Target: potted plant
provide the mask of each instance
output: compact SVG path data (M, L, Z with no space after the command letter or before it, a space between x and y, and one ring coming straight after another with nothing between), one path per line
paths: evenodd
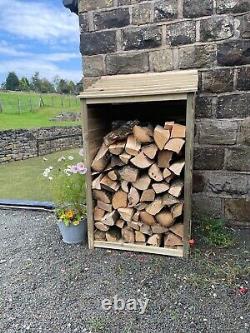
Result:
M50 166L44 170L43 176L49 180L51 193L52 193L54 203L56 208L55 210L58 222L58 226L64 242L70 244L78 244L86 241L87 226L86 217L86 199L85 176L87 170L83 162L77 162L73 156L61 156L58 160L55 166ZM82 151L78 154L82 155Z

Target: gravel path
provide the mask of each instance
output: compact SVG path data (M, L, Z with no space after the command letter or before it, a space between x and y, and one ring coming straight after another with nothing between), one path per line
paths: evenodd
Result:
M249 319L250 308L249 306L250 292L241 296L237 289L239 285L247 286L247 269L249 254L246 242L241 239L240 244L229 250L207 251L193 255L192 259L185 261L180 259L97 249L93 252L81 246L70 246L62 243L51 213L0 210L0 333L40 332L67 333L76 332L135 333L140 332L151 333L191 333L210 332L245 333L250 332ZM104 311L101 307L101 301L106 298L112 299L116 295L125 300L131 299L149 299L148 307L143 315L136 311ZM242 234L245 240L249 235L244 231Z

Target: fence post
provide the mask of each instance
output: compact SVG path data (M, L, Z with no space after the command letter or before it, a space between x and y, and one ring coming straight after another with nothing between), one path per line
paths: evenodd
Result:
M29 98L30 108L30 112L33 112L32 100L33 99Z
M3 111L3 106L1 100L0 102L0 113L4 112Z
M21 106L19 96L18 98L18 112L20 115L21 111Z

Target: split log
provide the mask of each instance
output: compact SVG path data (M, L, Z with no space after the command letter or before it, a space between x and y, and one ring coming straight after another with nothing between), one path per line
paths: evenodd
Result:
M108 176L111 180L116 181L118 178L117 172L114 170L108 172Z
M96 222L95 224L95 228L101 231L106 232L108 231L110 227L101 222Z
M94 235L94 239L98 241L106 241L106 232L102 231L101 231L97 229L96 231L95 229Z
M169 234L165 236L164 241L164 247L170 247L183 246L183 241L177 236L172 233L169 233Z
M183 202L179 202L181 203L178 203L171 207L171 212L174 219L178 218L179 217L183 214L183 209L184 205Z
M161 238L162 238L160 234L155 234L151 236L150 236L147 241L147 244L152 246L159 247L160 247L161 242Z
M148 213L151 215L155 216L157 214L161 211L163 207L164 207L162 203L162 199L158 197L158 198L155 199L152 203L147 206L146 211Z
M140 195L137 189L132 186L131 187L131 188L128 195L128 207L135 207L140 201Z
M113 168L110 162L105 168L103 171L108 172L114 169Z
M155 144L152 144L142 147L142 151L148 158L153 159L154 159L157 153L158 149L158 148Z
M146 241L146 237L144 233L143 235L143 233L139 231L135 231L135 239L136 243L145 243Z
M118 220L117 220L115 225L119 228L122 229L124 227L125 223L126 222L121 219L120 219Z
M175 175L180 176L181 173L185 165L185 160L180 160L180 161L173 163L169 168L169 170L173 172Z
M126 227L122 229L122 236L125 242L128 243L134 243L135 241L135 234L134 230L128 227Z
M176 123L173 121L168 121L170 122L165 122L164 129L170 130L171 131L173 127L173 125Z
M98 207L95 207L94 210L94 221L101 221L105 214L105 211L102 209Z
M125 193L129 193L129 189L128 185L129 183L127 181L123 180L121 182L121 188Z
M168 228L164 227L163 226L159 224L154 224L156 225L152 225L151 228L153 233L155 234L159 234L166 233L168 230Z
M178 124L174 124L171 131L171 138L185 138L186 134L186 126Z
M129 121L124 124L117 129L107 134L104 138L104 143L108 146L109 146L115 142L124 140L132 133L134 126L139 124L139 121L135 120L136 121Z
M158 153L158 159L157 164L159 168L168 168L170 165L170 161L172 160L173 152L165 150L163 150Z
M148 189L150 185L151 181L151 178L147 175L143 175L142 177L138 178L136 182L133 183L133 186L137 189L143 191Z
M113 168L117 167L121 167L125 165L125 164L118 156L114 155L112 155L111 158L111 167Z
M136 210L140 212L141 211L145 210L146 206L147 208L147 203L141 203L135 206L137 207L134 208L138 209Z
M178 224L174 224L169 230L174 233L174 234L178 236L182 239L184 238L184 224L180 223L176 223Z
M116 181L111 180L107 175L103 177L100 183L102 188L103 188L110 192L116 192L119 188L120 186L118 182Z
M100 183L103 177L103 174L100 174L99 176L92 181L92 189L101 190L101 185Z
M154 201L155 197L155 191L152 189L148 189L144 191L142 192L144 193L142 193L140 201L143 202L150 202Z
M164 179L169 179L169 178L172 174L170 170L167 168L166 167L163 171L163 175Z
M161 171L157 165L158 164L154 164L149 168L148 173L150 177L151 178L155 181L157 182L161 182L163 179L163 175Z
M172 206L180 202L179 199L178 199L175 197L169 194L165 194L162 199L163 205L166 206Z
M122 153L124 150L126 143L127 142L123 142L124 141L120 142L117 142L109 146L109 152L114 155L118 155L122 154Z
M156 215L156 219L158 223L159 223L164 227L168 227L172 225L173 225L174 221L172 214L168 211L164 211L166 210L163 211Z
M132 219L133 221L138 222L139 222L140 214L140 213L138 210L134 215Z
M111 204L107 204L101 201L97 201L97 207L102 209L107 212L110 212L111 213L113 209Z
M102 220L102 222L106 225L110 226L114 226L119 217L118 213L116 212L118 211L113 211L110 213L106 214Z
M150 167L153 163L153 161L149 159L149 158L145 156L143 152L141 152L133 158L132 158L130 162L135 166L140 169L145 169Z
M118 211L122 219L127 222L131 222L132 220L132 218L134 214L134 209L132 208L119 208Z
M160 150L163 150L170 137L170 131L165 129L161 126L158 125L154 130L154 140L157 146Z
M98 171L100 172L104 170L104 169L107 165L110 159L110 155L108 151L108 148L104 143L99 150L96 156L93 161L91 166L94 171Z
M100 190L93 190L93 198L96 200L98 200L108 204L111 203L111 198L110 194Z
M124 153L120 155L119 156L120 160L125 164L128 164L131 158L131 155L127 154L128 153Z
M113 197L112 200L112 205L114 209L122 208L126 208L128 203L128 197L127 193L124 192L120 190L121 191L116 192Z
M129 135L131 136L128 136L127 141L125 148L126 153L130 155L136 156L139 152L141 148L141 143L138 142L133 135Z
M124 166L119 172L121 179L125 180L125 181L133 183L137 180L139 173L138 169L133 167L128 166Z
M106 238L108 242L117 242L121 237L121 233L120 229L116 228L112 228L114 229L110 229L106 234Z
M151 129L147 127L143 127L136 125L135 127L134 125L133 132L134 136L138 142L143 143L149 143L153 141L152 139L153 133Z
M156 224L156 222L155 217L146 212L147 211L144 211L140 212L140 217L141 221L147 225L151 226L155 224Z
M184 186L182 180L177 180L173 181L169 190L169 194L170 194L177 198L180 197L181 194Z
M170 187L170 185L166 183L154 183L156 184L152 184L152 187L154 191L156 194L160 194L168 191Z
M128 222L128 226L133 229L139 231L142 224L142 223L134 221L130 221L132 222Z
M152 235L152 231L151 226L147 225L148 224L143 224L140 228L140 232L146 235L152 236L150 235Z
M164 149L167 150L172 151L178 154L180 153L185 143L185 140L178 138L173 138L172 140L171 138L165 146Z

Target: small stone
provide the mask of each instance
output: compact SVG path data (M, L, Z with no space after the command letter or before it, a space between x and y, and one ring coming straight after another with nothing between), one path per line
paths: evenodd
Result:
M156 26L152 27L134 28L124 29L122 32L122 39L123 49L125 50L146 49L153 48L161 46L162 40L162 32L160 27Z
M233 36L234 32L234 19L231 17L225 17L215 16L205 20L201 20L200 33L200 40L203 42L220 40L227 39Z
M184 11L183 13L184 17L192 18L196 17L209 16L213 14L213 0L202 0L202 4L200 0L184 0L183 5Z

